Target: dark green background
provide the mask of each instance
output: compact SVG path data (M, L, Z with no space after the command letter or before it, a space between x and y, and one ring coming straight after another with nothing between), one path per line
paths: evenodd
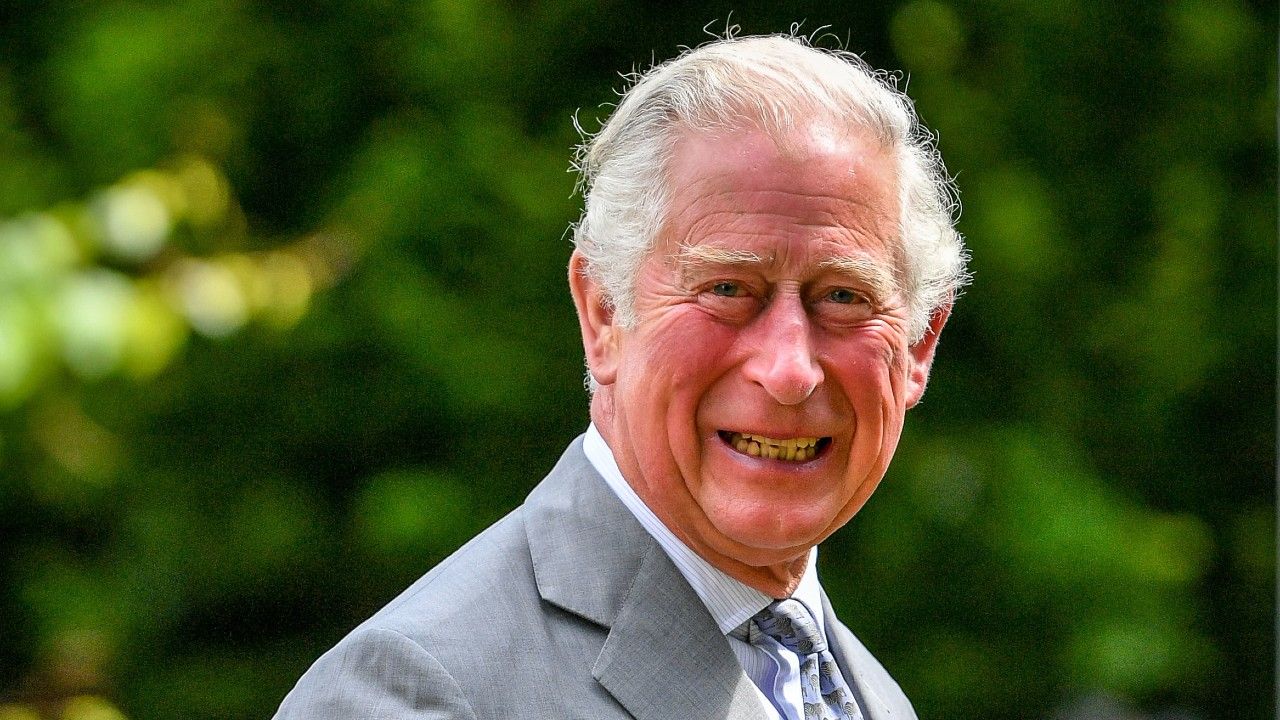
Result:
M1275 547L1276 8L1273 2L1025 0L883 3L636 3L574 0L63 2L12 0L0 6L0 239L0 719L266 718L312 659L456 546L519 503L586 421L579 338L563 275L579 201L569 169L575 111L593 129L625 72L703 41L731 16L747 34L824 26L877 67L902 71L960 186L975 279L947 326L927 400L909 415L904 443L876 497L821 553L822 574L840 614L899 680L923 719L1153 717L1254 720L1272 717ZM114 245L151 228L152 247ZM135 230L106 228L117 209Z

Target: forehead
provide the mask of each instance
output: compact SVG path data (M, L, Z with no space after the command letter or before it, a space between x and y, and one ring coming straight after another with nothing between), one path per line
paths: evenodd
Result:
M671 245L665 251L669 257L677 248L705 244L749 248L769 258L799 249L830 255L863 255L887 261L895 256L899 207L896 167L891 155L870 138L856 131L836 131L818 124L792 132L779 141L762 131L748 130L717 134L688 132L676 142L668 168L669 205L663 236Z

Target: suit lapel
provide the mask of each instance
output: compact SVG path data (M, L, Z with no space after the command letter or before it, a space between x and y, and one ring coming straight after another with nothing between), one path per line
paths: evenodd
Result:
M545 601L607 628L617 616L648 547L656 544L595 471L582 451L580 436L569 447L544 481L532 491L523 508L526 528L538 590Z
M601 479L582 452L580 438L573 443L544 482L530 496L525 506L526 524L537 584L544 600L609 629L608 637L593 666L593 676L638 720L679 717L767 718L755 689L743 671L709 612L663 551Z
M680 717L685 718L766 718L755 690L711 616L659 546L653 543L643 560L633 587L612 627L592 673L605 688L639 720Z

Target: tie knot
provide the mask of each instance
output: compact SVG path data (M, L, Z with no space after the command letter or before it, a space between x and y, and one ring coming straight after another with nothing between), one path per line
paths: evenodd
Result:
M761 631L798 655L806 655L827 651L826 641L806 606L794 599L786 598L772 603L752 618Z

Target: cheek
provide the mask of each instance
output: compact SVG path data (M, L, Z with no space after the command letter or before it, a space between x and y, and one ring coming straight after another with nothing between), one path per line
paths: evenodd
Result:
M634 346L641 349L645 359L632 369L642 377L637 378L651 387L664 386L677 390L704 387L717 376L731 352L733 337L731 330L718 323L706 321L701 310L678 313L684 318L673 318L637 339Z
M841 390L836 394L843 397L854 409L862 422L875 418L890 421L900 413L905 401L906 374L904 362L905 353L890 339L879 333L867 333L841 343L829 365L832 369L829 380L834 380Z
M722 325L706 322L701 312L683 313L678 310L627 339L618 378L619 411L628 417L626 424L636 441L648 447L641 462L662 464L650 466L649 471L659 476L671 470L668 464L674 461L680 468L679 475L696 475L700 438L697 425L700 412L712 394L711 389L724 372L731 342Z

